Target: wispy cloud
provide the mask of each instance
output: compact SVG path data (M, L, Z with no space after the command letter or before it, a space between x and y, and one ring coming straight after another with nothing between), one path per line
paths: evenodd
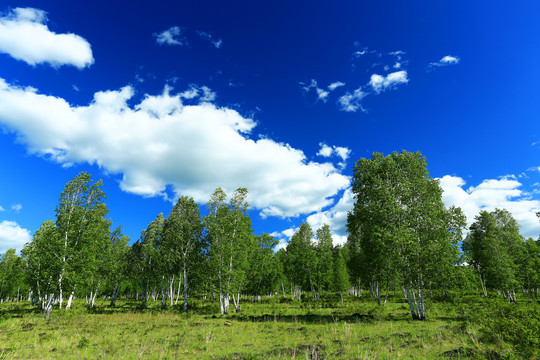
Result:
M0 52L8 54L14 58L32 65L47 63L55 67L66 65L71 65L81 69L91 65L94 61L90 44L85 39L78 35L70 33L60 34L50 31L47 25L47 13L43 10L32 8L15 8L8 14L0 18Z
M219 49L223 44L223 42L221 39L217 39L215 38L210 34L206 32L202 31L197 31L197 34L204 39L208 40L214 47Z
M355 112L359 110L366 112L366 111L362 106L361 102L363 98L368 94L362 91L362 88L358 88L351 93L349 92L339 98L338 103L340 107L340 110L348 112Z
M298 82L301 86L304 93L308 93L313 90L317 97L317 101L326 102L331 92L340 87L345 85L345 83L338 81L331 83L326 89L319 87L318 83L314 78L309 82Z
M173 26L168 29L160 33L156 33L152 34L156 37L156 42L161 45L180 46L187 45L187 39L183 35L182 28L178 26Z
M331 91L333 91L339 87L345 86L346 84L340 81L336 81L338 82L335 82L329 85L328 88Z

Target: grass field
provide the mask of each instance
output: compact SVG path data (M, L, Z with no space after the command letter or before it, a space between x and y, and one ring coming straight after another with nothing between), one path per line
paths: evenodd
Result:
M322 359L408 359L467 358L516 359L525 358L538 359L539 315L539 303L524 300L516 304L506 304L498 299L486 299L473 295L454 302L428 301L428 321L412 321L404 298L392 297L385 307L379 307L368 295L361 298L348 297L342 305L334 295L328 295L317 302L295 302L280 297L265 298L259 303L252 303L247 299L243 300L241 313L218 316L217 300L194 300L187 314L182 314L180 305L161 311L159 301L150 303L150 309L142 310L136 301L119 300L116 308L110 308L106 300L98 301L94 309L86 308L84 300L77 300L70 311L53 310L50 320L28 302L0 304L0 359L137 359L141 358L164 359L271 359L275 358ZM512 323L508 324L509 329L499 329L501 322L493 321L499 317L505 321L521 323L514 332ZM504 315L508 305L514 307L507 310L518 315ZM523 345L518 342L528 337Z

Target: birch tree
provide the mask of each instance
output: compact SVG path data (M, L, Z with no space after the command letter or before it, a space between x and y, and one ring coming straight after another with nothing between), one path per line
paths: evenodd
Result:
M351 249L360 249L361 258L368 263L368 281L376 283L374 291L380 303L379 282L386 279L388 294L389 282L399 280L404 287L413 319L425 320L425 289L436 270L442 267L449 268L458 262L455 256L460 233L454 228L462 225L460 211L446 209L442 201L442 191L437 180L430 178L426 168L427 161L421 154L403 151L402 153L395 152L385 157L379 153L374 153L371 160L362 159L355 164L352 187L355 198L353 210L349 213L347 227L352 244Z
M336 246L333 250L333 269L331 287L331 291L339 292L341 301L343 304L343 292L348 290L350 286L349 277L346 266L346 262L342 251L343 247Z
M52 308L58 289L58 279L61 269L61 264L57 255L61 248L61 241L59 232L52 219L44 222L34 234L31 242L25 245L22 251L22 255L30 287L32 293L30 297L33 305L39 302L42 311L44 311L48 317Z
M191 268L196 259L196 255L202 250L202 236L203 230L199 207L191 197L182 196L178 200L168 217L164 222L163 237L161 248L162 253L167 256L167 262L171 264L168 268L169 272L179 271L179 285L183 281L183 311L187 312L188 283L188 275ZM174 276L168 280L168 287L171 304L173 300L173 292Z
M274 247L278 244L278 240L265 232L260 236L255 236L257 247L252 247L249 253L249 270L247 273L247 287L246 289L249 294L258 296L271 293L276 286L282 286L279 283L281 277L280 270L281 270L278 258L274 254Z
M329 225L325 224L316 231L317 242L315 246L316 254L316 264L317 262L316 271L317 297L319 300L321 291L329 291L333 280L333 241Z
M484 295L488 296L488 289L497 289L503 292L504 297L511 302L515 302L515 288L517 284L517 274L520 252L524 250L524 243L519 231L519 225L507 210L496 209L492 212L483 211L475 218L475 222L471 225L469 234L463 244L463 248L470 265L477 270Z
M161 237L163 232L164 218L161 212L155 220L150 223L145 230L142 231L140 239L132 245L131 256L131 265L133 269L133 273L140 288L141 302L143 308L147 308L148 300L155 288L159 275L158 268L160 260L158 254L158 246L161 241Z
M209 265L214 276L214 282L216 289L219 294L220 308L222 314L228 314L231 295L232 295L236 311L240 311L240 292L245 285L246 275L249 265L247 261L248 248L253 242L251 223L248 213L247 192L246 188L239 188L235 192L228 203L226 193L219 187L212 195L207 205L208 213L204 220L208 244Z
M20 257L16 253L16 249L8 249L0 258L0 302L7 300L11 300L15 299L18 303L21 295L21 290L25 290L26 286L24 283L22 261Z
M122 234L121 227L117 227L110 235L110 239L105 248L103 256L104 277L111 297L110 306L112 307L116 306L116 300L119 294L128 270L128 256L130 249L128 245L129 241L129 237Z
M293 299L301 300L301 290L310 290L315 301L316 300L315 283L314 284L316 274L317 262L315 247L313 243L313 232L310 226L307 222L303 222L300 226L298 230L294 233L286 247L285 270L289 278L291 289Z
M76 275L84 266L80 264L88 259L82 253L92 247L94 241L100 238L95 235L103 230L105 222L104 216L109 212L103 201L105 194L100 188L102 181L92 182L90 175L83 171L72 180L68 182L60 196L59 203L55 210L56 216L56 227L59 233L59 250L56 255L60 266L60 272L57 279L58 285L58 295L59 307L62 308L65 288L71 290L71 298L75 291L77 284L82 279Z

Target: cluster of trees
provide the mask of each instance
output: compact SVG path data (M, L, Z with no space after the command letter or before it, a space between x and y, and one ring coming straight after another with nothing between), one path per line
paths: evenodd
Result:
M56 209L56 221L46 220L35 233L31 242L25 245L19 258L12 249L3 255L0 262L0 299L22 299L22 294L49 314L53 306L69 309L74 297L85 298L89 307L93 307L97 295L109 297L113 307L119 295L137 298L145 308L149 298L160 299L163 308L175 305L183 297L183 310L187 310L188 296L194 294L219 298L221 312L227 315L232 300L235 311L240 311L240 298L247 296L260 299L261 295L283 292L290 287L292 296L300 298L300 292L309 281L312 292L318 299L321 291L333 290L346 291L348 278L344 259L339 248L334 248L329 226L325 226L317 231L318 245L312 241L313 233L307 222L303 224L286 249L275 252L278 240L267 234L254 235L248 211L247 190L239 187L229 198L221 188L216 189L207 204L208 215L202 217L197 203L191 197L181 196L167 217L160 213L142 232L140 238L130 246L128 237L122 234L121 228L112 229L112 222L106 218L108 210L104 202L105 195L101 189L101 181L93 182L90 175L83 172L66 184Z
M253 302L263 295L280 295L301 301L303 295L318 301L323 292L337 292L342 296L347 291L359 297L366 288L379 304L386 302L389 291L398 289L408 301L414 319L426 319L425 294L437 290L444 294L451 289L468 287L481 289L487 297L488 289L500 292L510 301L516 301L515 291L523 290L527 295L536 297L540 283L540 242L521 237L516 221L506 210L484 211L477 216L467 236L463 238L466 220L459 208L444 206L438 181L430 177L426 169L426 159L419 153L395 152L387 156L375 152L371 159L362 159L355 164L352 187L356 202L347 217L348 242L343 246L333 246L330 227L326 224L314 232L307 222L302 223L285 248L275 251L278 241L268 234L254 235L248 209L246 188L239 188L229 198L221 188L217 188L206 205L207 215L201 216L199 205L187 196L180 197L166 218L162 213L143 230L139 239L130 246L130 240L106 218L108 212L100 181L93 182L89 174L81 173L66 185L56 209L56 221L45 221L18 257L13 249L0 258L0 300L27 298L49 313L53 306L69 309L74 297L85 298L89 307L93 307L97 296L109 297L113 307L118 295L138 299L145 308L149 298L160 299L162 307L173 306L183 299L183 310L187 311L189 296L211 297L218 301L222 314L227 314L232 300L234 311L240 311L240 300L250 296Z
M491 212L483 211L475 218L475 222L470 226L470 231L463 244L463 248L468 264L477 271L481 287L484 295L488 297L488 289L493 289L500 293L511 302L516 302L515 290L520 289L529 296L537 298L540 285L540 240L535 242L532 238L525 239L520 235L518 223L507 210L496 209ZM540 211L536 216L540 216Z
M503 293L510 301L515 301L515 289L524 289L525 293L537 295L537 290L540 285L540 243L531 239L525 241L520 234L518 224L507 211L482 212L470 228L469 234L463 239L466 220L461 210L455 207L445 208L442 199L442 190L437 181L429 176L426 159L419 153L403 152L385 156L375 152L370 159L362 159L355 164L352 187L355 198L354 208L349 212L347 221L349 253L349 268L352 278L359 279L362 285L369 288L373 297L381 304L381 289L386 288L385 302L390 288L401 288L408 301L413 319L425 319L425 292L436 288L444 294L447 290L468 284L475 287L478 278L486 296L488 287ZM472 278L471 269L476 269L480 277Z

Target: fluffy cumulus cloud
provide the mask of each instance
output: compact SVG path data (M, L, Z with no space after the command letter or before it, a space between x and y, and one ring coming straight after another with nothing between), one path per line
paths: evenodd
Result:
M0 254L4 253L11 248L13 248L20 252L24 245L25 244L31 241L31 235L29 230L20 227L16 222L10 221L2 221L0 224Z
M91 65L94 61L90 45L85 39L78 35L69 33L65 34L58 34L49 30L46 24L47 20L46 13L42 10L31 8L16 8L0 18L0 52L8 54L14 58L25 62L31 65L42 63L48 63L53 66L72 65L81 69Z
M321 146L321 147L317 155L325 157L329 157L332 155L333 151L332 147L329 146L323 143L318 144Z
M343 194L339 201L333 206L327 210L314 213L308 216L306 220L313 230L314 233L325 224L329 225L331 230L333 242L334 245L340 245L345 243L347 239L346 229L347 213L353 208L354 202L354 196L350 187L343 192ZM291 237L299 228L290 228L279 232L272 233L271 235L279 239L278 249L286 246Z
M405 84L408 83L407 72L408 71L403 70L391 73L385 76L377 75L379 74L374 74L371 76L369 84L377 94L388 89L392 89L396 87L401 84Z
M0 79L0 125L17 134L19 141L27 145L29 151L65 165L76 163L90 163L98 165L110 173L123 175L119 185L123 190L144 196L166 196L166 186L171 184L176 194L191 195L197 202L205 202L216 187L220 186L229 193L238 187L247 187L251 194L250 203L261 211L262 216L290 217L319 211L333 203L332 197L349 185L350 179L328 162L309 162L302 151L267 138L251 139L250 135L257 123L228 108L220 108L210 102L214 95L208 88L194 88L175 94L167 87L160 95L146 95L137 105L127 105L134 95L134 89L128 86L119 90L98 92L88 106L72 106L62 98L41 94L36 89L16 87Z
M452 65L458 64L460 62L460 58L455 56L447 55L442 58L439 61L430 63L430 67L438 67Z
M351 150L345 147L332 146L332 147L324 143L319 143L320 147L321 147L317 154L319 156L325 157L327 158L333 155L339 157L342 161L338 164L342 169L346 167L346 161L349 157Z
M182 33L182 29L178 26L173 26L168 29L160 33L152 34L156 37L156 41L159 45L182 46L187 44L187 40Z
M492 211L496 208L509 210L520 225L522 234L527 237L532 237L536 239L540 233L540 225L536 216L536 212L540 210L540 201L529 198L520 188L523 185L514 177L509 176L498 179L487 179L477 186L472 186L466 189L464 187L466 183L462 178L448 175L440 178L440 184L443 190L443 201L448 206L455 205L461 208L467 217L469 225L473 222L476 215L483 210Z

